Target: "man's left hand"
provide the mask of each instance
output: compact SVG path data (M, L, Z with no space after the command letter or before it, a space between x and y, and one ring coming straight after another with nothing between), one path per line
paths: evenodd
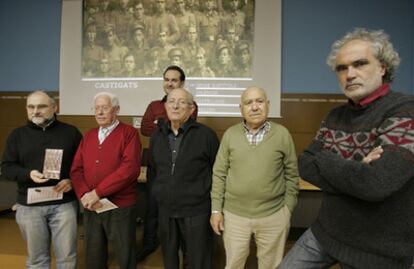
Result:
M71 181L70 179L63 179L54 187L54 191L59 193L64 192L68 192L72 190L72 186Z
M371 162L379 159L383 153L383 150L381 146L377 146L379 147L374 148L367 156L363 158L362 162L366 164L370 164Z

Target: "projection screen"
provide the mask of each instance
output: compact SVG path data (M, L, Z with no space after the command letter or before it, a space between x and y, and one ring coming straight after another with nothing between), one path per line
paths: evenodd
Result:
M142 25L134 22L134 12L140 8L133 5L127 7L129 27L123 24L116 24L120 20L116 12L120 7L113 5L111 11L115 24L102 25L93 17L99 10L100 6L89 6L83 0L62 0L62 9L60 63L60 114L69 115L92 115L92 97L100 91L111 91L119 97L121 106L120 115L142 116L148 104L153 100L161 99L164 94L162 86L162 69L171 64L181 64L175 60L190 50L184 46L190 38L191 32L190 28L197 32L197 39L206 59L203 63L211 69L211 74L197 72L201 56L194 54L181 61L183 68L187 75L185 86L194 96L199 108L199 116L216 117L240 117L239 106L241 92L248 86L257 86L266 89L271 104L269 117L280 117L281 57L281 0L258 1L250 0L240 0L241 6L237 11L244 24L245 29L242 34L225 22L217 36L207 36L203 31L203 26L200 21L207 11L200 6L195 14L196 22L193 27L181 28L180 36L174 41L170 42L168 50L157 50L162 39L162 28L153 27L152 36L147 41L147 49L142 58L137 54L133 57L126 57L132 53L133 32L139 35L139 29ZM103 69L105 59L112 53L110 48L111 31L117 35L118 49L125 48L124 54L117 63L111 57L112 71L105 75L100 72L101 64ZM225 19L232 19L228 0L218 0L222 5L219 10L216 5L214 12ZM107 56L88 61L90 55L96 58L97 53L88 54L86 47L88 42L95 42ZM178 9L172 0L166 0L167 16L174 17ZM243 48L247 48L249 62L245 72L241 71ZM158 14L146 6L146 18L156 24ZM219 68L225 62L226 54L231 60L230 65L233 71L228 73ZM127 73L127 61L132 58L135 60L135 68L133 73ZM157 73L150 73L152 61L159 63ZM166 35L172 39L171 30L165 29ZM224 52L225 47L232 48ZM233 37L235 45L230 41ZM124 25L125 31L120 30ZM199 1L201 5L205 1Z

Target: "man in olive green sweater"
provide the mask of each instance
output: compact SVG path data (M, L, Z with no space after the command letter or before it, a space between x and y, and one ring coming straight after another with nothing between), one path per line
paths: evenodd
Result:
M275 268L282 260L285 242L289 231L291 214L297 202L298 186L299 179L294 144L288 131L285 127L267 120L269 108L269 102L265 90L255 87L249 87L242 93L240 106L244 122L231 127L224 134L216 159L213 170L213 182L211 194L212 206L211 225L216 234L220 235L222 231L226 255L226 269L243 268L248 255L251 235L254 235L257 247L257 253L259 269Z

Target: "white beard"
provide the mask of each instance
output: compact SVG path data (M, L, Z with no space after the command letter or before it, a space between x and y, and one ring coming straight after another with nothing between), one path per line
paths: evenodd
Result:
M38 117L34 116L32 119L32 122L37 125L41 125L45 123L45 122L48 120L43 117Z

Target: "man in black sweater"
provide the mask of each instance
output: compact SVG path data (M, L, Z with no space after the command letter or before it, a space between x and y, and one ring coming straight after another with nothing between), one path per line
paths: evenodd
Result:
M301 177L321 188L324 196L321 208L317 219L298 241L284 259L278 269L327 268L338 262L342 268L375 269L394 269L410 268L414 253L414 98L391 91L389 83L393 80L395 70L401 61L384 31L370 31L363 29L356 29L333 44L331 53L327 61L337 75L339 83L349 102L332 110L323 122L315 138L299 158L299 169Z
M189 268L212 269L212 256L213 232L209 224L211 205L210 193L212 177L212 169L219 144L219 140L213 130L197 122L190 117L195 108L192 95L184 89L174 89L168 95L165 105L169 121L158 128L152 136L150 142L150 163L155 173L153 191L159 206L159 217L160 237L165 269L179 269L179 257L178 252L180 248L185 252Z
M5 178L16 181L18 185L18 190L16 220L27 245L28 256L27 263L27 268L51 268L51 263L50 249L52 240L57 264L56 268L76 268L77 208L77 203L69 175L72 161L82 136L78 129L73 126L58 121L55 114L57 106L53 98L42 91L36 91L27 96L27 110L28 120L27 124L14 130L8 137L1 165L1 169ZM45 162L45 151L51 152L50 158ZM54 170L49 173L45 170L51 163ZM43 196L48 199L33 201L36 196Z

